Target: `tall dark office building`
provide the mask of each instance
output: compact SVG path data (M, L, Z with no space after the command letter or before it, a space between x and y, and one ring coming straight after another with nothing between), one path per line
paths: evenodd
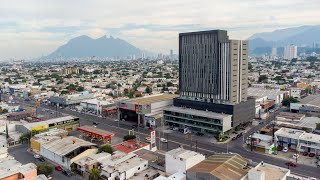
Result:
M180 76L179 81L181 98L210 102L232 104L236 104L247 99L247 92L248 82L247 78L248 68L248 41L229 40L228 36L226 31L218 30L209 31L185 33L179 34L179 74Z
M243 124L254 118L254 105L255 103L253 99L247 99L248 77L248 42L239 40L230 40L225 30L213 30L206 31L183 33L179 34L179 81L180 97L174 100L174 107L167 108L164 112L164 119L171 125L183 128L187 127L193 130L208 133L225 132L241 124Z

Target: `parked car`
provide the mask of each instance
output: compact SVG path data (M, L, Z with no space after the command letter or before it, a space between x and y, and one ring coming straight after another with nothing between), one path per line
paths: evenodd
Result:
M135 124L133 125L132 126L133 129L137 128L137 125Z
M283 149L283 147L282 146L278 146L277 149L277 151L282 151Z
M284 153L288 152L288 147L284 147L282 150L282 152L286 152Z
M55 170L58 171L62 171L63 170L61 166L55 166Z
M308 156L310 154L307 152L303 152L302 155L304 156Z
M70 170L63 170L62 173L66 176L70 177L72 174Z
M39 161L44 162L45 162L45 159L41 156L42 157L38 158Z
M38 159L42 156L36 154L35 153L34 158Z
M288 162L284 164L288 165L286 166L297 167L297 164L293 162Z
M94 120L93 125L98 125L99 123L95 121Z
M160 141L164 143L168 143L167 139L163 138L160 138Z
M148 142L151 142L151 138L149 136L144 139Z
M309 153L309 157L315 157L315 153Z
M293 159L298 159L299 158L299 154L294 154L293 157Z
M173 127L172 131L173 130L179 130L179 128L177 127Z
M236 137L234 137L230 140L234 141L238 138Z
M49 174L47 177L48 180L51 180L52 178L51 174L50 176Z
M199 136L204 136L204 134L200 132L197 132L196 135Z

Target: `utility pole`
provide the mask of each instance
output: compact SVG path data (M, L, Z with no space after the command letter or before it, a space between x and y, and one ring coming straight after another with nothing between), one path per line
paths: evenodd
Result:
M196 145L196 153L197 151L197 140L195 141Z
M253 137L251 137L250 141L251 139L251 153L253 150Z
M168 137L168 132L167 135L167 152L168 150L168 146L169 142Z

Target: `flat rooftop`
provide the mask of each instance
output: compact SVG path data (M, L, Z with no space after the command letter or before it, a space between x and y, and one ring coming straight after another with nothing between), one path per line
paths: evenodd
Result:
M107 137L111 137L115 135L115 133L111 132L101 129L91 126L87 125L79 127L76 129L79 130L91 133L102 136L106 138Z
M309 133L305 133L300 136L300 140L302 140L316 143L320 144L320 135L316 134Z
M288 92L285 91L282 91L273 89L257 88L251 87L252 88L248 88L248 96L258 97L261 98L259 97L272 96L280 95Z
M299 101L299 104L307 104L320 107L320 95L310 95L302 99L299 99L300 103Z
M280 112L278 116L277 114L277 117L281 117L293 119L300 119L306 116L303 114L296 113L286 112Z
M283 128L281 128L277 131L275 133L276 136L286 137L288 138L299 139L300 136L305 133L304 131L300 130L293 129L287 128L281 127Z
M287 169L272 165L264 163L263 164L262 166L260 163L256 169L256 170L265 172L265 180L270 180L283 179L286 174L287 174L289 170Z
M189 159L187 158L191 157L198 155L202 155L200 153L193 151L188 150L181 148L178 148L171 150L166 153L167 154L172 156L175 157L185 159Z
M166 111L169 111L182 113L187 114L203 117L211 118L215 118L222 119L230 117L231 119L232 115L225 114L212 112L210 111L203 111L194 109L178 107L174 106L171 106L163 109Z
M129 140L124 142L123 142L117 145L112 146L113 149L126 153L128 153L133 152L142 148L147 147L150 145L148 144L143 142L139 142L135 140Z
M70 116L65 116L63 117L55 118L51 119L38 122L28 123L23 124L24 126L30 130L34 127L35 127L48 124L52 124L62 122L71 120L69 121L71 121L77 118L78 117Z
M123 101L126 102L134 104L145 105L154 103L158 102L171 100L177 97L179 97L179 95L169 94L155 94L157 95L144 96L146 97L139 98L129 99L131 100L127 100Z
M302 119L297 125L303 127L311 128L315 129L316 128L316 124L320 123L320 118L316 117L306 117Z

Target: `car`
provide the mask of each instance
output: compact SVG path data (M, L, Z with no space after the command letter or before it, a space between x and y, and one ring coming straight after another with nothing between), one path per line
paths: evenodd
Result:
M234 137L230 140L234 141L238 138L236 137Z
M37 159L42 162L43 162L47 161L41 156L41 157Z
M302 155L304 156L308 156L310 154L307 152L303 152Z
M286 166L297 167L297 164L292 162L288 162L284 164L288 165Z
M294 154L292 158L294 159L298 159L299 158L299 154Z
M61 166L55 166L55 170L58 171L62 171L63 170Z
M114 119L115 122L119 122L119 119Z
M63 170L62 173L66 176L70 177L72 175L71 171L67 170Z
M35 153L34 158L38 159L42 156L36 154Z
M315 153L309 153L309 157L315 157Z
M151 142L151 138L148 136L144 139L148 142Z
M262 121L258 123L260 124L260 125L265 123Z
M197 132L196 135L199 136L204 136L204 134L200 132Z
M172 131L173 130L179 130L179 128L177 127L173 127Z
M282 146L278 146L277 149L277 151L282 151L283 149L283 147Z
M282 150L282 152L286 152L284 153L288 152L288 147L284 147Z
M164 143L168 143L167 139L163 138L160 138L160 141Z
M99 125L99 123L95 121L94 120L93 125Z
M135 124L133 125L132 126L133 129L139 127Z
M49 174L47 177L48 180L52 179L52 178Z

